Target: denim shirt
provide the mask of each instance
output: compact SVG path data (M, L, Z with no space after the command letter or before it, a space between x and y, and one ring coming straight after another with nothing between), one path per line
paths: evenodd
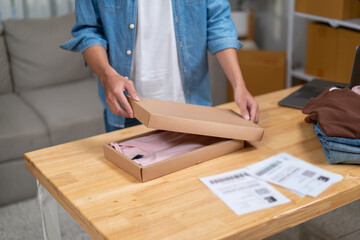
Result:
M176 40L182 81L186 102L191 104L208 105L212 104L207 61L207 49L213 54L221 50L229 48L239 49L242 45L237 39L236 29L230 17L230 6L227 0L172 0L173 16ZM76 18L76 23L72 30L74 38L61 45L63 49L82 52L92 45L102 45L107 51L110 65L121 75L130 78L132 55L135 40L137 13L137 0L76 0L75 8ZM109 123L115 127L124 127L124 118L111 113L105 101L104 89L99 81L99 95L106 110Z

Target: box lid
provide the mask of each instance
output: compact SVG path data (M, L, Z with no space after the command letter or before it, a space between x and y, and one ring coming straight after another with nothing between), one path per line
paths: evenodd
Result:
M225 109L189 104L179 103L143 98L139 101L134 101L129 98L131 104L133 108L135 117L148 128L178 132L202 135L218 137L241 140L258 141L262 139L264 130L253 122L241 118L239 114L229 109Z

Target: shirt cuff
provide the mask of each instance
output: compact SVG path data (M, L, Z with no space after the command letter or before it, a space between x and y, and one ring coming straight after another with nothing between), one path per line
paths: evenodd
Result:
M213 55L219 51L230 48L234 48L237 50L241 48L243 46L241 42L236 39L232 38L223 38L214 40L208 42L208 48L211 54L213 54Z
M95 45L99 45L103 47L107 50L107 41L101 38L93 37L84 37L78 36L60 45L61 48L67 50L77 52L83 52L88 48Z

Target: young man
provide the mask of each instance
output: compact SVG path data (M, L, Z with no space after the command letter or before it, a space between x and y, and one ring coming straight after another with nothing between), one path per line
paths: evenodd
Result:
M163 100L204 105L211 105L211 95L209 81L207 61L207 49L216 56L234 89L235 100L240 109L243 118L256 122L258 121L258 104L246 88L239 65L236 52L242 45L237 39L237 33L234 25L230 17L230 6L227 0L81 0L77 0L75 5L76 23L72 31L74 38L60 46L68 50L82 52L87 63L99 78L99 95L105 108L104 115L107 132L136 124L136 120L132 120L133 116L133 111L124 94L126 90L132 99L137 100L138 96Z

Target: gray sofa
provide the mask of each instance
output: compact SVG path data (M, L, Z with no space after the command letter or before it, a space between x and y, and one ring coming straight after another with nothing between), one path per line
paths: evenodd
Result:
M24 167L23 154L30 151L98 134L105 132L103 117L103 108L98 98L96 77L84 67L84 61L81 54L68 52L58 48L60 44L71 38L70 31L75 22L74 13L63 16L46 19L9 20L3 22L3 29L0 34L0 205L9 203L36 195L36 181Z

